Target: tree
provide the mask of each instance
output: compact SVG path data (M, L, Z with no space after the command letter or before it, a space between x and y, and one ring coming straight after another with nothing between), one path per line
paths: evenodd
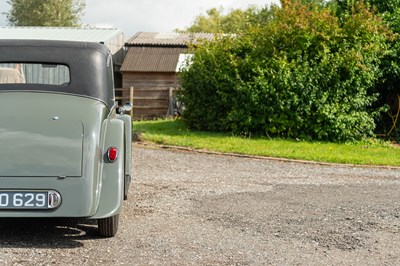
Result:
M234 9L225 15L224 14L224 10L222 7L218 8L212 8L208 10L205 15L200 15L196 17L193 24L184 31L189 32L198 32L221 33L237 33L246 29L252 24L265 18L265 10L258 10L255 6L251 6L245 10L238 9Z
M299 3L305 6L313 7L313 8L317 7L322 8L326 6L327 2L328 1L322 0L290 0L289 3ZM282 1L281 2L282 5L287 5L288 3L288 1L284 1L286 0ZM339 1L341 0L337 0Z
M11 5L11 9L8 13L6 12L8 23L13 26L45 26L68 27L72 27L79 26L80 17L83 13L85 6L85 0L10 0L6 2Z

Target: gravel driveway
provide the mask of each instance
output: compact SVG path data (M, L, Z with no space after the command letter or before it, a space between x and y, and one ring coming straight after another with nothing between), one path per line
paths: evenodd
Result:
M103 239L96 236L96 226L88 221L65 220L5 219L0 220L0 265L400 265L400 169L385 169L319 165L261 159L255 159L148 148L134 146L133 155L134 169L129 201L125 201L118 235L113 238Z

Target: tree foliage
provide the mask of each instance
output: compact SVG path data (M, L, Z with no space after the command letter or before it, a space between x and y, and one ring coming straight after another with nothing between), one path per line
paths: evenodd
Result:
M379 17L375 16L366 5L360 3L354 6L352 11L341 21L334 12L319 1L307 1L304 5L300 1L282 0L281 8L274 6L268 13L272 14L268 23L254 25L238 36L226 36L197 48L192 65L181 73L183 90L182 99L186 107L184 118L190 127L202 130L230 131L236 134L264 134L294 138L307 138L321 140L342 141L358 139L372 135L375 128L374 118L378 115L382 108L372 108L378 97L375 85L381 75L380 63L387 50L386 41L390 32Z
M399 40L400 28L400 0L362 0L368 7L375 12L377 16L380 16L383 20L391 29L394 33L388 40L389 48L385 56L381 61L380 68L382 70L383 74L376 86L376 88L380 95L378 106L386 103L391 104L392 109L396 109L395 103L397 100L397 95L400 95L400 44ZM336 0L337 8L340 17L347 17L352 11L359 1L341 0ZM382 115L377 120L379 131L379 133L389 132L393 125L393 120L387 115ZM400 129L397 129L397 135L400 135ZM397 110L391 110L396 114Z
M79 26L80 17L83 13L85 6L85 0L8 0L7 3L11 5L11 10L7 13L6 13L9 24L13 26L49 26L70 27Z
M252 6L245 10L237 9L230 10L227 14L224 14L224 10L222 7L218 8L214 8L207 10L205 15L200 15L196 17L192 25L183 31L188 32L197 32L220 33L235 33L246 30L249 26L251 24L265 20L269 14L261 13L256 7Z

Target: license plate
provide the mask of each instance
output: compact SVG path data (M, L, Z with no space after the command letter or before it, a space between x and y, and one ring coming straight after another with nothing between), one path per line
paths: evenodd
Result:
M61 203L61 197L59 193L53 190L47 191L0 191L0 209L53 209L58 207Z

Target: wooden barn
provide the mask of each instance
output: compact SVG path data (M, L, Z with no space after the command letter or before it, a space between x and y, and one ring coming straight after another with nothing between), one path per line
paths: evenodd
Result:
M213 35L204 33L157 33L139 32L129 39L125 46L127 51L126 56L121 68L123 89L124 94L133 93L133 118L136 120L151 119L173 115L173 111L171 107L171 100L174 96L174 92L179 88L178 73L180 66L187 53L189 45L204 40L212 40Z

